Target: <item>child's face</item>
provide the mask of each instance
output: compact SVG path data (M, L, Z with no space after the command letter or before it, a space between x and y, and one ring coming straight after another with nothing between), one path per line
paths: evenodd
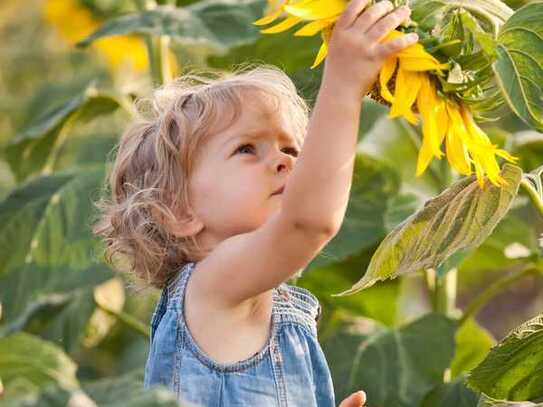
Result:
M280 113L273 112L269 105L253 95L244 95L249 98L238 119L228 128L211 136L202 149L194 168L190 183L191 203L196 215L204 226L202 241L217 243L231 236L254 230L263 224L281 205L283 194L271 195L279 188L285 185L296 161L296 156L301 148L287 121ZM254 137L248 133L255 133Z

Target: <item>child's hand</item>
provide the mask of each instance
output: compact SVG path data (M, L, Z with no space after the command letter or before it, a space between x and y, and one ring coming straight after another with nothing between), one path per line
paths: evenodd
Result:
M333 87L345 90L357 91L357 96L362 97L370 90L386 58L416 42L418 38L416 34L411 34L383 43L379 43L387 34L401 24L410 14L410 10L407 6L403 6L393 11L393 5L387 0L381 1L370 7L362 13L369 0L351 0L336 22L329 44L328 54L326 59L323 80L331 82Z
M342 401L338 407L363 407L365 403L366 399L366 395L363 391L359 391L352 394L348 397Z

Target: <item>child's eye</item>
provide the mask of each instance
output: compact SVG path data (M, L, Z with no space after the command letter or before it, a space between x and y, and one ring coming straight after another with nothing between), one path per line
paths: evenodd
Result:
M298 157L299 152L296 148L292 147L288 147L283 150L289 150L292 156L293 155L294 157Z
M239 146L235 152L235 153L244 151L248 148L254 151L254 146L251 144L244 144L240 146ZM282 149L289 151L289 153L295 157L297 157L299 153L297 149L293 147L289 147Z
M245 147L249 147L254 150L254 146L251 144L244 144L240 146L239 146L235 152L236 153L240 151L245 150Z

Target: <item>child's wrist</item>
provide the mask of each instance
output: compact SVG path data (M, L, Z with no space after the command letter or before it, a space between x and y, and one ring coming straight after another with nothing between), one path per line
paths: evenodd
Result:
M353 86L351 81L342 79L336 75L327 75L324 73L320 92L326 93L327 95L332 97L336 103L345 104L353 104L358 107L361 103L364 95L369 91L370 85L362 85L362 87Z

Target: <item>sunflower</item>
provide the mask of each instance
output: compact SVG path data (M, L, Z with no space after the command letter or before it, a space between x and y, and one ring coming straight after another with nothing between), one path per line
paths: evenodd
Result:
M58 29L62 37L72 45L89 35L99 27L100 23L96 21L90 10L81 5L77 0L46 0L43 5L43 11L46 21ZM132 35L122 35L113 37L103 38L97 41L93 45L106 60L111 68L115 69L121 66L124 62L129 62L132 68L139 73L147 68L147 52L143 40Z
M419 42L409 46L386 60L382 66L376 86L379 96L391 106L389 117L403 117L412 124L417 124L419 120L411 108L415 105L422 118L422 142L417 161L416 176L423 174L433 158L441 159L443 155L441 145L445 139L447 159L450 165L461 174L471 175L474 167L479 186L483 187L485 174L492 184L499 186L507 183L499 174L500 170L495 157L499 156L513 163L518 159L491 143L487 135L478 127L466 106L450 98L438 95L435 75L443 75L443 71L448 69L448 64L443 64L425 50ZM285 31L300 23L307 23L295 32L294 36L311 36L321 33L323 41L311 69L317 67L327 56L329 43L334 24L348 4L346 0L268 0L269 12L262 18L252 23L258 26L267 25L286 15L282 21L260 32L266 34L272 34ZM401 31L393 30L381 41L386 42L404 35ZM395 83L393 92L387 87L393 78Z

